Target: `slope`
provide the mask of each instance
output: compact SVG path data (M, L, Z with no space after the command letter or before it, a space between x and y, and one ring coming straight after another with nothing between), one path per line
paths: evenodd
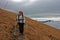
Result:
M59 30L47 25L40 22L35 21L30 19L31 18L26 18L25 30L24 35L25 33L24 39L27 40L60 40L60 33L59 35L60 31Z
M15 21L16 15L15 17L16 14L12 12L6 11L2 9L0 9L0 40L10 40L17 39L18 35L17 37L18 30L15 37L15 34L14 36L15 25L16 19Z
M60 40L60 30L54 28L53 27L47 25L40 22L38 22L29 18L27 16L25 20L26 20L25 26L24 26L24 35L23 35L23 40ZM18 15L15 13L14 12L6 11L6 10L0 9L0 40L20 40L19 38L20 38L21 35L19 34L19 29L18 29L18 26L16 27L16 24L17 22L16 22L16 16ZM17 28L15 29L15 28ZM16 30L16 31L15 31ZM15 33L14 33L15 32Z

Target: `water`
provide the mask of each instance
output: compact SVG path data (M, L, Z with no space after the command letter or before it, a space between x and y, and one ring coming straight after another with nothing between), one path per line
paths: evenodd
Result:
M58 29L60 29L60 21L55 21L53 22L46 22L45 24L49 25Z
M60 29L60 17L48 17L50 18L47 17L45 18L32 18L32 19L37 21L42 22L45 24L49 25L56 28L56 29Z

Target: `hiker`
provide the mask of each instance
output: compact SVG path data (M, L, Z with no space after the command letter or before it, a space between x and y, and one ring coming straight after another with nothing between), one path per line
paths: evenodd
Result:
M25 18L22 11L19 11L19 14L17 16L17 20L19 27L19 31L22 35L24 31L24 30Z

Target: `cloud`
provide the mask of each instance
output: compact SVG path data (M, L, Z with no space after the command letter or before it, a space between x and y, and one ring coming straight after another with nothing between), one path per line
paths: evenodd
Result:
M33 16L37 16L46 15L51 15L49 14L53 15L52 14L54 15L58 13L59 15L60 13L60 0L38 0L34 2L33 1L31 2L27 1L20 3L21 2L15 3L17 2L8 1L7 5L8 6L4 7L5 6L7 1L3 0L2 1L0 0L0 7L4 8L18 12L20 9L23 9L24 13L26 16L31 16L29 17Z

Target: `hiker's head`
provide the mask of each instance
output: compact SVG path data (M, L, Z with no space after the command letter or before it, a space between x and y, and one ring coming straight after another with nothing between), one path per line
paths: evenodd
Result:
M22 15L23 13L22 9L21 11L20 9L19 14Z

